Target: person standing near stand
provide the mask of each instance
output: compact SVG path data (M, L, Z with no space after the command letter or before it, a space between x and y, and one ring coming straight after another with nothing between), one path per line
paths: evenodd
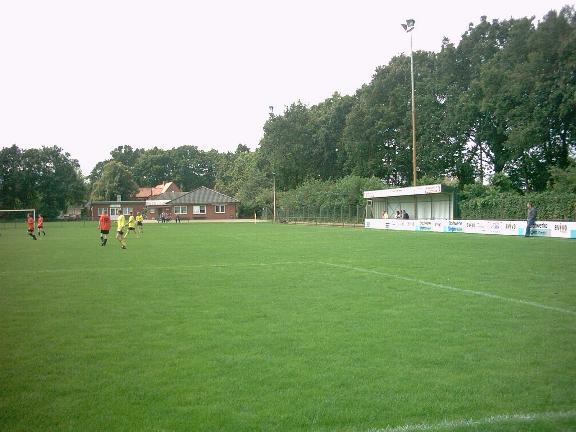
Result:
M527 204L527 225L526 230L525 237L530 237L531 235L531 228L535 226L537 216L537 212L535 207L534 207L532 202L529 201Z

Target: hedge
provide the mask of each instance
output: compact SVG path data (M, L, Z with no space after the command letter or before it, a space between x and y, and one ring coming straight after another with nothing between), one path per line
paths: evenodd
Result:
M532 201L537 210L537 217L541 220L553 220L576 221L576 194L564 193L544 192L522 195L515 193L492 193L486 196L478 197L459 202L461 218L466 219L525 220L527 215L527 210L526 205L528 201Z

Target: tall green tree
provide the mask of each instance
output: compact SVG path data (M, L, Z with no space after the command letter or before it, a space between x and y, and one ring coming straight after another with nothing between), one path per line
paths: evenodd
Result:
M357 93L358 100L348 116L343 136L343 147L346 157L345 166L347 171L355 175L365 177L376 176L391 184L403 184L408 182L411 177L411 132L410 67L409 58L402 56L392 58L388 65L378 68L371 82L360 89Z
M449 80L446 86L449 90L446 102L446 132L458 147L454 171L464 185L477 177L481 183L485 177L494 172L501 172L510 157L504 146L506 125L494 115L494 110L482 103L484 95L482 90L483 70L486 66L502 49L507 43L510 31L515 21L502 21L494 20L490 23L484 15L476 26L470 24L456 48L451 45L444 45L439 57L443 65L443 80Z
M112 159L121 163L127 167L133 169L140 155L141 155L146 151L143 149L134 149L128 145L123 145L117 147L110 152Z
M14 144L13 146L6 148L0 149L0 207L8 209L19 208L23 207L28 200L32 198L33 192L33 185L23 181L22 175L24 170L23 163L23 157L22 150Z
M142 187L153 187L166 181L170 181L174 177L175 171L175 162L168 151L156 147L146 151L139 156L133 169L134 180Z
M303 103L297 102L288 107L282 115L273 117L267 121L264 127L265 135L261 141L259 151L264 161L263 170L276 173L277 187L281 189L289 189L295 187L307 178L314 178L320 175L320 165L314 161L314 126L310 110Z
M479 74L471 83L471 91L467 95L466 102L471 108L467 110L477 112L476 121L481 126L476 134L487 146L496 173L501 172L508 174L516 187L527 190L540 191L545 189L549 179L551 166L567 167L568 157L576 142L574 137L576 114L576 83L573 72L576 65L576 37L573 8L566 7L560 13L550 12L536 28L531 17L492 24L504 30L505 38L495 45L497 49L494 55L480 66Z
M350 96L342 96L335 92L331 97L319 104L311 107L310 112L314 131L312 137L312 153L311 157L316 169L312 174L317 174L314 176L308 176L322 179L338 178L345 175L344 166L344 157L342 137L346 124L347 116L351 111L355 103L355 98Z
M215 172L220 156L218 152L214 150L208 152L202 151L194 146L182 146L171 150L170 149L169 153L174 169L173 177L171 179L175 181L183 190L192 190L202 186L213 187L215 182Z
M2 207L11 208L32 207L49 218L56 217L70 205L81 203L85 197L86 189L80 170L79 163L67 153L57 146L35 149L21 150L15 145L0 151L0 200Z
M378 69L371 83L363 87L358 93L358 101L348 117L344 134L344 146L347 156L346 165L352 173L361 176L374 176L384 179L388 184L406 185L411 183L412 175L412 123L410 58L403 56L392 58L389 64ZM444 131L446 90L443 81L438 78L441 71L435 53L418 51L414 54L416 117L416 130L417 164L418 176L427 175L435 176L453 173L455 148L453 140L448 139Z
M256 210L258 214L263 207L268 207L272 202L272 198L273 178L272 173L261 169L262 162L260 153L247 151L239 148L234 154L229 153L220 161L218 177L216 181L215 187L218 191L237 198L241 203L240 212L241 216L252 216Z
M116 161L110 161L104 165L102 172L102 176L93 184L91 194L91 200L97 201L100 200L115 200L119 194L124 201L133 196L139 189L130 170L120 162Z

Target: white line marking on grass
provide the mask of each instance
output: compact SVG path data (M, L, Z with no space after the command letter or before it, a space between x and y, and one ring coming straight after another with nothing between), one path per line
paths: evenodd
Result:
M412 432L448 430L456 428L479 426L495 425L505 423L526 423L543 420L552 420L576 418L576 410L570 410L572 411L535 413L523 414L510 414L493 416L481 419L473 419L444 421L434 424L415 424L393 427L386 427L382 429L369 429L369 432Z
M418 279L407 277L379 271L344 265L322 262L317 262L318 264L350 270L394 278L405 281L417 283L426 286L475 295L490 298L511 302L564 313L572 315L576 315L576 311L570 310L529 301L505 297L481 291L477 291L449 286L449 285L440 284Z

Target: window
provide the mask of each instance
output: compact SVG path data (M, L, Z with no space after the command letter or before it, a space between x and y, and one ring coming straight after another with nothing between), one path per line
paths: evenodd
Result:
M193 207L193 214L206 214L206 205L196 205L194 206Z
M98 208L97 211L97 215L100 216L106 211L104 210L109 210L106 208Z
M132 211L134 210L131 208L124 208L123 211L124 214L127 215Z
M187 214L187 206L174 206L174 213L177 214Z
M225 205L215 205L215 213L225 213Z
M119 208L111 207L110 210L109 214L112 218L112 216L117 216L118 214L118 210L120 210Z

